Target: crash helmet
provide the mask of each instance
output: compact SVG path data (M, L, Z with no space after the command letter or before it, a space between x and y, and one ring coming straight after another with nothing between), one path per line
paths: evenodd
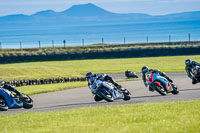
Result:
M192 62L191 59L187 59L186 58L185 63L188 67L189 64L190 66Z
M89 79L93 76L93 73L92 72L88 72L86 75L86 78Z
M141 70L143 74L144 73L145 73L149 70L148 66L143 66Z

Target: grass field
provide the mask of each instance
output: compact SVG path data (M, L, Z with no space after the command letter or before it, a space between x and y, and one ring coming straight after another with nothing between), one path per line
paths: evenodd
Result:
M0 132L3 133L54 133L170 133L200 133L200 100L195 100L193 101L171 102L158 103L138 104L120 105L110 106L90 107L63 111L43 112L28 113L16 114L9 114L11 115L0 114Z
M200 55L196 55L194 56L171 56L159 57L139 58L135 58L113 59L105 59L89 60L85 60L63 61L57 61L43 62L25 63L5 64L1 64L0 67L0 80L10 80L33 79L42 79L56 77L81 77L83 73L84 74L90 71L94 72L95 73L124 73L124 71L128 69L133 71L140 72L142 66L147 65L151 68L156 69L160 69L161 71L170 72L185 72L185 65L184 63L186 58L190 58L193 60L199 61L200 63Z

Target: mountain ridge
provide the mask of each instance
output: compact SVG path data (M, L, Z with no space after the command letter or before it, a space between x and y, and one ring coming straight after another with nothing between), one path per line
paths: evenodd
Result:
M69 8L65 10L60 12L56 12L52 10L47 10L38 12L31 15L17 14L0 17L0 24L25 24L23 23L32 24L45 24L49 23L60 24L84 24L89 23L87 24L94 23L133 23L154 22L158 22L163 21L161 22L170 21L185 21L196 20L200 20L200 11L186 12L169 14L165 15L161 15L153 16L148 14L142 13L126 13L124 14L120 13L116 13L110 12L95 5L91 3L87 3L89 4L75 5L74 5Z

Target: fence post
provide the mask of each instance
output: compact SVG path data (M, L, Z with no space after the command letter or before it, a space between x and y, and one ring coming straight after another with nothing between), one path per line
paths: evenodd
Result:
M102 44L104 44L104 38L102 38Z
M39 48L41 48L41 44L39 40Z
M126 38L124 36L124 45L126 42Z
M171 35L169 35L169 42L171 42Z
M54 47L54 40L52 40L52 47Z
M0 41L0 49L2 49L2 45Z
M20 49L22 49L22 42L20 40Z
M146 38L146 39L147 44L149 40L148 39L148 35Z
M82 44L84 47L84 39L82 39Z
M65 49L66 40L63 40L64 47Z
M190 43L190 32L188 35L188 40Z

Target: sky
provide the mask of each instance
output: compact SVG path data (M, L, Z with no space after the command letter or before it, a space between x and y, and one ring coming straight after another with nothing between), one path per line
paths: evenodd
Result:
M92 3L106 10L116 13L144 13L152 15L162 15L174 13L193 11L200 11L200 0L0 0L0 16L3 16L15 14L21 14L30 15L35 13L39 11L49 10L53 10L59 12L65 10L69 8L73 5L82 4Z

